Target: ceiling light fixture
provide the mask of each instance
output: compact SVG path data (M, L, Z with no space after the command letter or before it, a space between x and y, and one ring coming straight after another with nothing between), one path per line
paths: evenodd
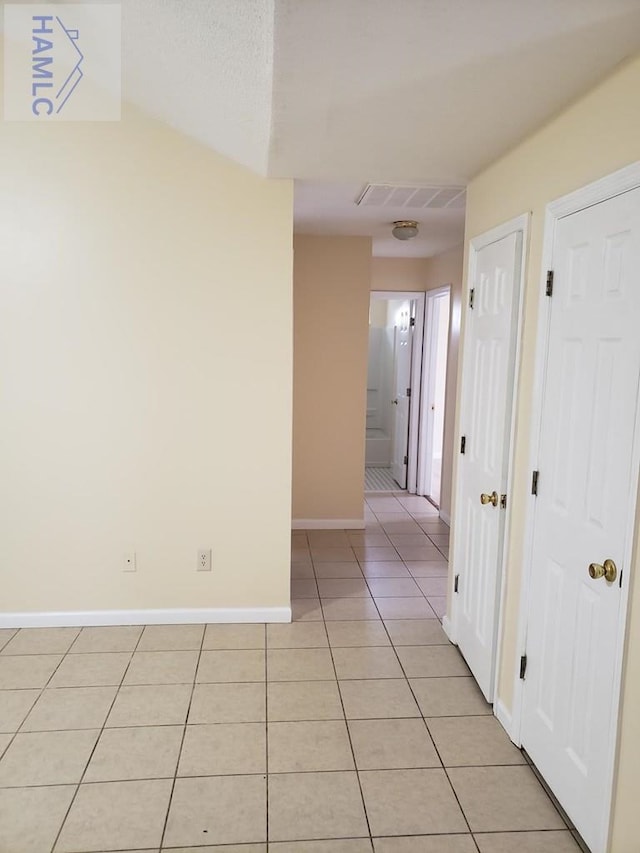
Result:
M402 220L393 222L392 234L396 239L404 241L415 237L418 233L418 222L411 220Z

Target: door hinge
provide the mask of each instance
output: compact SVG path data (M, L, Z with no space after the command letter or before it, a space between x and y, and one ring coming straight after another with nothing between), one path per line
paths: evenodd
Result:
M406 391L406 395L409 399L411 396L411 388L407 388Z
M505 509L507 508L507 495L503 493L500 497L500 508Z
M466 450L466 436L462 436L461 438L460 445L460 452L461 454L465 454Z
M474 304L475 288L471 288L470 290L469 297L469 306L472 310L474 308Z
M459 574L456 574L454 578L454 593L458 593L459 589Z
M554 270L548 270L546 278L546 291L545 289L546 296L551 297L553 292L554 274Z
M407 465L408 463L408 456L404 456L404 465Z
M415 317L411 317L410 320L410 325L411 327L415 326L416 322L416 321Z
M525 675L527 666L527 658L526 654L521 656L520 661L520 665L519 678L523 680L525 679Z
M538 487L539 471L535 470L532 474L531 494L537 496L538 492Z

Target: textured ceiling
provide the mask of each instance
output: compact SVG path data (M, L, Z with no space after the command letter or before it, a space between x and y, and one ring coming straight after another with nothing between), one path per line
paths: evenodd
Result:
M122 0L123 74L124 97L154 116L242 164L262 174L267 174L271 123L274 33L274 0Z
M376 252L434 253L462 239L461 213L421 211L422 237L402 247L380 233L394 217L391 211L357 208L350 194L368 182L465 183L475 174L607 74L618 63L640 49L640 0L123 0L123 97L152 115L262 175L303 179L297 186L296 221L301 231L372 234Z
M640 50L640 0L377 0L122 0L124 96L156 117L265 175L333 181L402 181L462 183L597 81L626 56Z

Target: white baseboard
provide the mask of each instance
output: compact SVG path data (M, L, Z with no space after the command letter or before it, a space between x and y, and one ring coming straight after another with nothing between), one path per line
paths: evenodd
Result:
M0 613L0 628L45 627L68 627L167 624L238 623L282 623L291 622L291 607L256 607L254 608L201 608L130 610L79 611L59 612L18 612Z
M442 510L440 510L439 515L442 520L450 527L451 525L451 519L449 514Z
M326 530L341 529L358 530L365 529L365 520L361 518L357 519L314 519L292 519L292 530L306 529L311 530L317 530L328 529Z
M507 733L512 741L519 747L521 745L513 738L512 733L513 719L511 714L500 699L496 699L493 706L495 716Z
M453 624L451 620L448 615L445 615L442 620L442 626L444 631L448 638L452 643L457 645L455 635Z

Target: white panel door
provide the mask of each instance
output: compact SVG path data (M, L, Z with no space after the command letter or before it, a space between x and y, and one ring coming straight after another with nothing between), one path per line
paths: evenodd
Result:
M450 287L427 294L425 345L425 374L421 402L423 409L424 428L421 437L422 447L419 448L419 464L418 494L426 495L439 509L441 499L442 465L444 438L444 427L450 311Z
M477 251L473 283L473 307L467 312L462 392L461 433L465 440L464 454L459 458L454 566L458 596L456 614L458 644L485 696L490 700L493 692L499 592L503 550L505 508L502 499L507 486L516 344L517 340L520 273L522 258L522 233L515 232ZM491 502L481 503L481 495L490 496Z
M393 400L395 412L393 434L392 475L402 490L407 487L407 466L409 433L411 369L412 363L412 336L413 328L411 324L412 305L408 299L399 310L394 331L394 396Z
M630 481L640 365L640 190L635 190L558 220L554 243L554 278L542 416L527 641L527 662L523 700L522 743L593 852L605 851L610 782L607 770L614 745L611 734L619 702L613 690L617 635L624 617L621 608L620 572L629 573L625 561L637 484ZM590 577L589 564L603 565L606 559L614 560L619 574L613 582Z

